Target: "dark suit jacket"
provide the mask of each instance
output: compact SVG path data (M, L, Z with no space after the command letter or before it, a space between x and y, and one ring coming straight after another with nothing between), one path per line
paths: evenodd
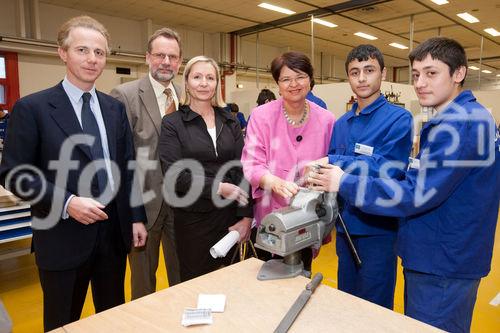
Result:
M92 161L89 146L78 145L72 150L71 159L79 162L76 170L70 170L65 187L56 187L56 172L49 169L49 161L58 161L61 146L66 139L75 134L83 134L82 130L70 101L60 82L55 87L21 98L15 105L12 113L0 168L0 183L7 187L22 199L29 200L39 195L41 199L32 204L32 215L41 218L47 216L53 202L64 201L72 194L79 196L78 184L83 169ZM143 206L131 209L129 197L136 188L132 186L133 172L127 170L127 163L134 158L132 136L123 104L108 95L97 92L99 102L106 129L110 157L119 167L121 179L119 184L114 174L115 184L119 189L115 199L118 221L106 221L118 223L125 248L130 250L132 235L132 222L146 222ZM60 219L53 228L46 230L33 230L33 245L38 267L47 270L62 270L75 268L86 260L91 253L97 238L98 224L86 225L80 223L70 217L65 220ZM32 190L31 196L21 193L13 186L20 175L30 173L25 171L13 175L9 184L5 184L8 173L15 167L24 164L33 166L41 170L41 176L31 173L33 179L21 181L23 188ZM46 183L46 190L43 191L43 179Z
M158 218L163 200L162 190L163 182L163 174L159 163L158 146L162 120L154 90L148 75L143 78L122 84L113 89L109 94L125 104L128 117L133 134L133 139L136 149L140 148L148 148L147 153L140 153L136 150L136 156L138 167L138 172L142 174L144 178L142 186L143 193L148 193L152 190L155 194L155 198L144 203L148 220L147 229L151 229ZM145 168L150 161L158 161L157 168L153 170ZM174 84L175 94L180 98L181 91L179 87Z

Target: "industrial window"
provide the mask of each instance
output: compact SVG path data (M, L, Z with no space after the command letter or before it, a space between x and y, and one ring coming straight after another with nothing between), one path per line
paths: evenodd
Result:
M6 80L6 74L5 57L0 55L0 105L2 105L6 104L5 88Z
M6 77L5 59L3 56L0 56L0 79L5 79Z
M11 52L6 52L0 51L0 110L6 110L11 113L14 104L19 98L19 88L18 65L18 60L17 53Z
M6 104L5 97L5 89L3 85L1 83L0 85L0 105L2 104Z

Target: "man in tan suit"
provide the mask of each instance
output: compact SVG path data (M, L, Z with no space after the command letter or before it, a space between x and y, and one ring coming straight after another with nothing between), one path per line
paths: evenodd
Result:
M179 34L170 28L163 28L158 30L149 38L146 56L146 61L149 66L149 73L146 77L120 85L111 91L111 95L125 104L128 117L132 129L139 171L142 175L143 200L145 205L148 222L147 226L148 238L146 245L142 248L136 249L129 254L129 260L131 268L132 300L156 292L156 271L158 266L160 241L162 244L169 283L170 287L180 282L178 260L176 250L173 221L173 214L171 208L164 202L161 190L163 177L159 161L158 146L162 117L166 114L173 112L178 109L178 97L180 97L180 88L171 82L177 73L182 62L181 44ZM157 164L152 168L151 161Z

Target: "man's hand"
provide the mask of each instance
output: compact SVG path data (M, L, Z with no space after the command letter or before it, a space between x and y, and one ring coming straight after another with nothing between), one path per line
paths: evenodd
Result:
M134 247L141 247L145 245L146 244L147 234L146 228L142 222L137 222L132 224L133 238L133 243Z
M68 214L74 219L81 223L86 225L94 223L100 220L104 220L108 219L108 215L102 210L105 206L91 198L73 196L70 200L67 209Z
M240 235L240 237L239 242L243 242L248 240L250 237L251 231L252 219L250 218L243 218L232 226L228 228L229 231L233 231L233 230L237 231Z
M310 162L306 164L303 170L302 176L307 182L307 177L308 177L310 173L316 170L318 165L325 166L323 165L328 165L328 157L323 157L323 158L313 161Z
M343 170L337 166L327 165L320 168L315 171L310 172L306 180L307 183L313 187L311 188L318 191L333 192L338 192L340 187L340 183L341 179L344 174Z
M219 185L217 193L226 199L231 200L236 200L239 204L243 206L248 204L248 195L244 190L237 186L233 184L229 183L225 183L221 182Z

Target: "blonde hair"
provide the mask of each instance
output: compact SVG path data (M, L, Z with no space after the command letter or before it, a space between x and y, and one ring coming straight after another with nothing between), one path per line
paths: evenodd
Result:
M59 47L65 50L67 50L69 46L69 35L72 29L81 27L89 29L96 31L100 33L105 37L107 45L106 46L106 52L109 53L109 47L110 37L108 32L106 28L101 23L94 19L88 16L80 16L74 17L65 22L60 28L58 33L57 40Z
M220 70L219 67L214 59L204 56L197 56L188 61L185 67L183 75L183 84L184 88L180 100L180 104L189 105L190 103L190 95L188 94L187 83L189 75L191 71L193 65L199 62L205 62L210 64L215 68L217 82L216 91L213 97L211 102L212 106L225 107L226 105L222 97L221 80Z

